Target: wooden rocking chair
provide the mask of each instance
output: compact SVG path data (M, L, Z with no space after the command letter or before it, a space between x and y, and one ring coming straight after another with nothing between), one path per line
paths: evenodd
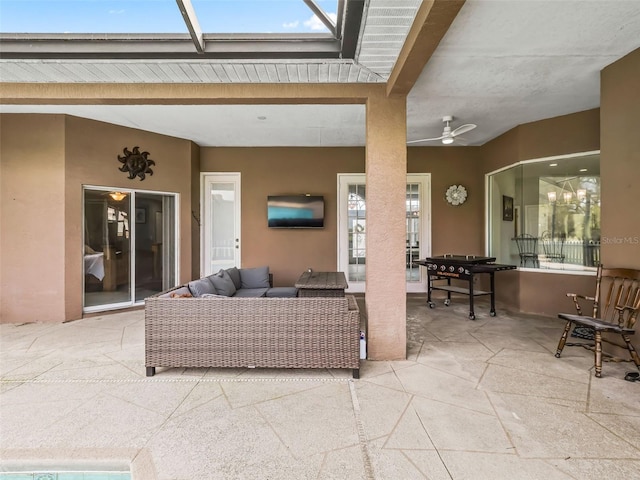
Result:
M567 321L566 325L559 342L555 356L559 359L564 346L582 346L594 351L595 377L601 377L602 365L602 342L613 343L601 337L603 332L608 332L620 334L630 354L631 359L640 370L640 358L630 340L630 336L635 333L634 326L640 311L640 270L613 268L605 268L599 264L596 279L596 289L593 297L567 293L568 297L572 298L578 314L559 313L558 317ZM594 343L566 343L567 337L573 324L578 326L587 327L593 330ZM593 302L592 316L583 315L579 299Z

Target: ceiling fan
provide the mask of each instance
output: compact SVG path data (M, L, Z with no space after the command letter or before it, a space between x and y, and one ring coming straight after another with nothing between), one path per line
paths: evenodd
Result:
M444 116L442 120L445 124L445 126L442 134L440 137L430 138L408 141L407 144L417 143L421 142L441 140L443 144L448 145L454 143L455 136L456 137L474 129L478 126L474 124L465 124L458 127L452 130L450 124L453 120L454 116Z

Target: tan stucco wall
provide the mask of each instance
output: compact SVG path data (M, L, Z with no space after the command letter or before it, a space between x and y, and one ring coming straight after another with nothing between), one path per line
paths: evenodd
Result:
M602 204L602 239L601 254L605 265L640 269L640 210L639 206L640 174L640 96L638 89L640 82L640 48L604 69L601 76L601 150Z
M600 146L600 110L596 108L589 110L519 125L480 147L483 173L488 173L521 161L530 160L553 156L598 150Z
M269 263L277 285L291 285L305 267L335 269L337 265L337 173L365 173L365 149L360 147L309 148L225 148L203 147L201 151L201 172L240 172L242 184L242 266L253 266ZM484 180L479 172L479 148L410 148L408 152L407 173L430 173L432 188L432 234L433 254L455 252L484 253L483 230ZM325 229L321 231L269 229L266 224L266 195L282 193L311 193L325 196ZM467 202L459 207L451 207L444 198L445 188L454 183L463 183L470 193Z
M638 50L603 71L601 108L544 120L519 126L481 147L484 173L521 161L558 155L598 150L602 140L601 159L602 205L602 238L623 238L622 243L603 243L601 247L601 260L606 265L640 268L640 262L640 235L640 211L628 200L634 197L640 177L640 138L635 134L640 124L636 115L640 101L634 93L637 86L633 79L640 78L640 54ZM557 274L530 272L515 272L496 276L496 291L499 300L520 311L554 316L560 311L571 311L572 307L564 293L569 292L590 294L595 286L594 274Z
M143 131L75 117L68 116L66 128L66 200L66 215L67 267L69 271L66 282L68 287L67 303L76 307L68 312L68 318L77 318L81 315L82 269L81 235L82 185L105 186L175 193L180 193L180 278L184 281L191 279L191 155L192 145L189 141ZM118 171L122 165L117 159L125 146L131 150L134 146L139 146L141 150L150 152L149 158L154 160L153 175L147 175L144 181L128 178L128 174Z
M40 321L51 321L60 322L65 320L65 292L74 287L64 283L66 265L64 252L65 240L65 155L64 132L65 117L61 115L12 115L2 114L0 121L0 321L17 323Z
M410 147L408 151L408 173L431 173L431 227L432 255L453 254L463 254L484 255L484 180L481 167L480 148L476 147ZM458 206L452 206L446 201L445 194L448 187L455 184L464 186L467 190L468 196L466 202Z
M364 173L364 148L212 148L201 148L201 171L206 172L241 172L241 197L242 267L269 265L276 286L293 285L302 271L310 267L318 271L331 271L337 269L337 173ZM325 203L325 228L320 230L296 229L270 229L267 225L267 196L282 194L305 194L324 195Z
M180 193L180 279L185 282L192 277L191 246L191 172L193 144L189 141L71 116L7 114L2 116L2 184L2 220L4 236L2 242L2 322L59 321L81 318L82 312L82 185ZM137 146L151 153L150 158L156 162L154 173L143 181L128 179L127 174L117 170L121 165L116 158L123 148ZM34 276L24 272L36 272L39 287L34 289Z
M540 121L524 124L518 127L518 160L527 160L559 155L598 150L600 146L600 127L599 108L551 118Z
M180 193L181 282L199 274L199 236L191 212L199 212L199 171L242 171L243 241L243 266L270 263L278 285L291 284L303 268L332 269L336 267L336 172L364 172L365 152L363 148L289 148L259 149L201 148L188 141L92 121L55 115L5 115L1 115L0 182L0 305L1 321L57 321L78 317L81 294L80 216L82 183ZM611 242L602 246L603 262L640 268L639 246L632 241L639 235L640 211L632 205L640 174L639 144L637 112L640 107L633 80L638 78L640 52L636 51L602 71L602 108L518 126L481 147L455 148L414 147L407 150L407 172L432 173L432 253L484 253L484 174L522 160L599 149L602 138L601 169L603 204L603 237L622 238L622 244ZM549 282L550 275L526 272L509 272L498 278L498 298L521 310L554 315L558 309L557 296L549 295L554 284L560 282L564 290L582 290L591 277L564 274ZM293 191L319 193L326 197L327 228L322 231L290 232L270 230L266 227L266 195L273 193L289 193ZM155 174L137 186L117 169L116 155L125 147L138 144L150 152L157 165ZM463 183L470 193L467 201L462 207L450 207L443 199L447 185ZM30 287L15 278L36 267L41 281L53 288L38 291L38 299L28 293Z
M600 145L599 131L600 127L599 108L586 111L547 119L518 126L481 147L480 154L482 168L480 176L521 161L560 155L598 150ZM589 293L594 285L593 274L560 274L517 271L496 275L496 299L511 308L525 312L554 316L561 310L565 310L571 306L565 295L566 292Z

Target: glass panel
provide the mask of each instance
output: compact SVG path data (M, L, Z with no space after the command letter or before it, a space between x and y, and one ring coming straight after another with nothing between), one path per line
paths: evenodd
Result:
M146 297L162 291L172 286L175 275L175 224L174 220L175 204L175 197L148 193L135 193L135 302L143 301Z
M191 0L203 32L214 33L325 33L329 31L302 0L240 0L217 2L213 2L209 0ZM316 0L316 4L336 23L337 0Z
M133 1L115 0L83 1L73 0L2 0L2 14L0 18L0 32L8 33L187 33L187 28L175 0L137 0ZM202 31L208 33L324 33L329 31L302 0L236 0L230 1L192 0L192 4ZM316 0L316 4L336 23L337 0Z
M235 216L235 203L237 199L236 188L234 183L226 182L215 182L210 184L209 194L211 199L211 212L212 220L208 222L211 242L210 261L210 273L214 273L220 270L236 266L236 260L235 251L237 247Z
M366 196L365 192L366 188L364 184L353 184L348 186L348 236L349 240L348 249L349 262L348 281L361 282L365 282L366 244Z
M84 212L85 216L84 235L84 307L113 304L131 301L130 268L130 241L131 235L130 214L130 195L117 192L90 190L85 190L84 197Z
M420 234L421 228L420 209L420 193L419 184L415 183L408 183L406 193L406 282L421 282L419 266L412 263L419 259L420 253Z
M0 31L4 33L124 33L188 33L187 27L174 0L138 0L134 1L112 0L88 1L66 0L2 0L2 15L0 15Z
M584 155L573 157L528 163L509 168L490 177L490 252L499 262L517 264L521 267L572 270L594 270L600 260L600 174L599 155ZM511 216L509 208L510 204L514 205Z

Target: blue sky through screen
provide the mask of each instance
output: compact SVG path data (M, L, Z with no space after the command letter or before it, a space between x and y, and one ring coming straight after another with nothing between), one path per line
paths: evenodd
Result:
M5 33L188 33L175 0L0 0L0 32ZM327 33L326 29L302 0L191 0L204 33ZM317 0L317 4L335 20L337 0Z

